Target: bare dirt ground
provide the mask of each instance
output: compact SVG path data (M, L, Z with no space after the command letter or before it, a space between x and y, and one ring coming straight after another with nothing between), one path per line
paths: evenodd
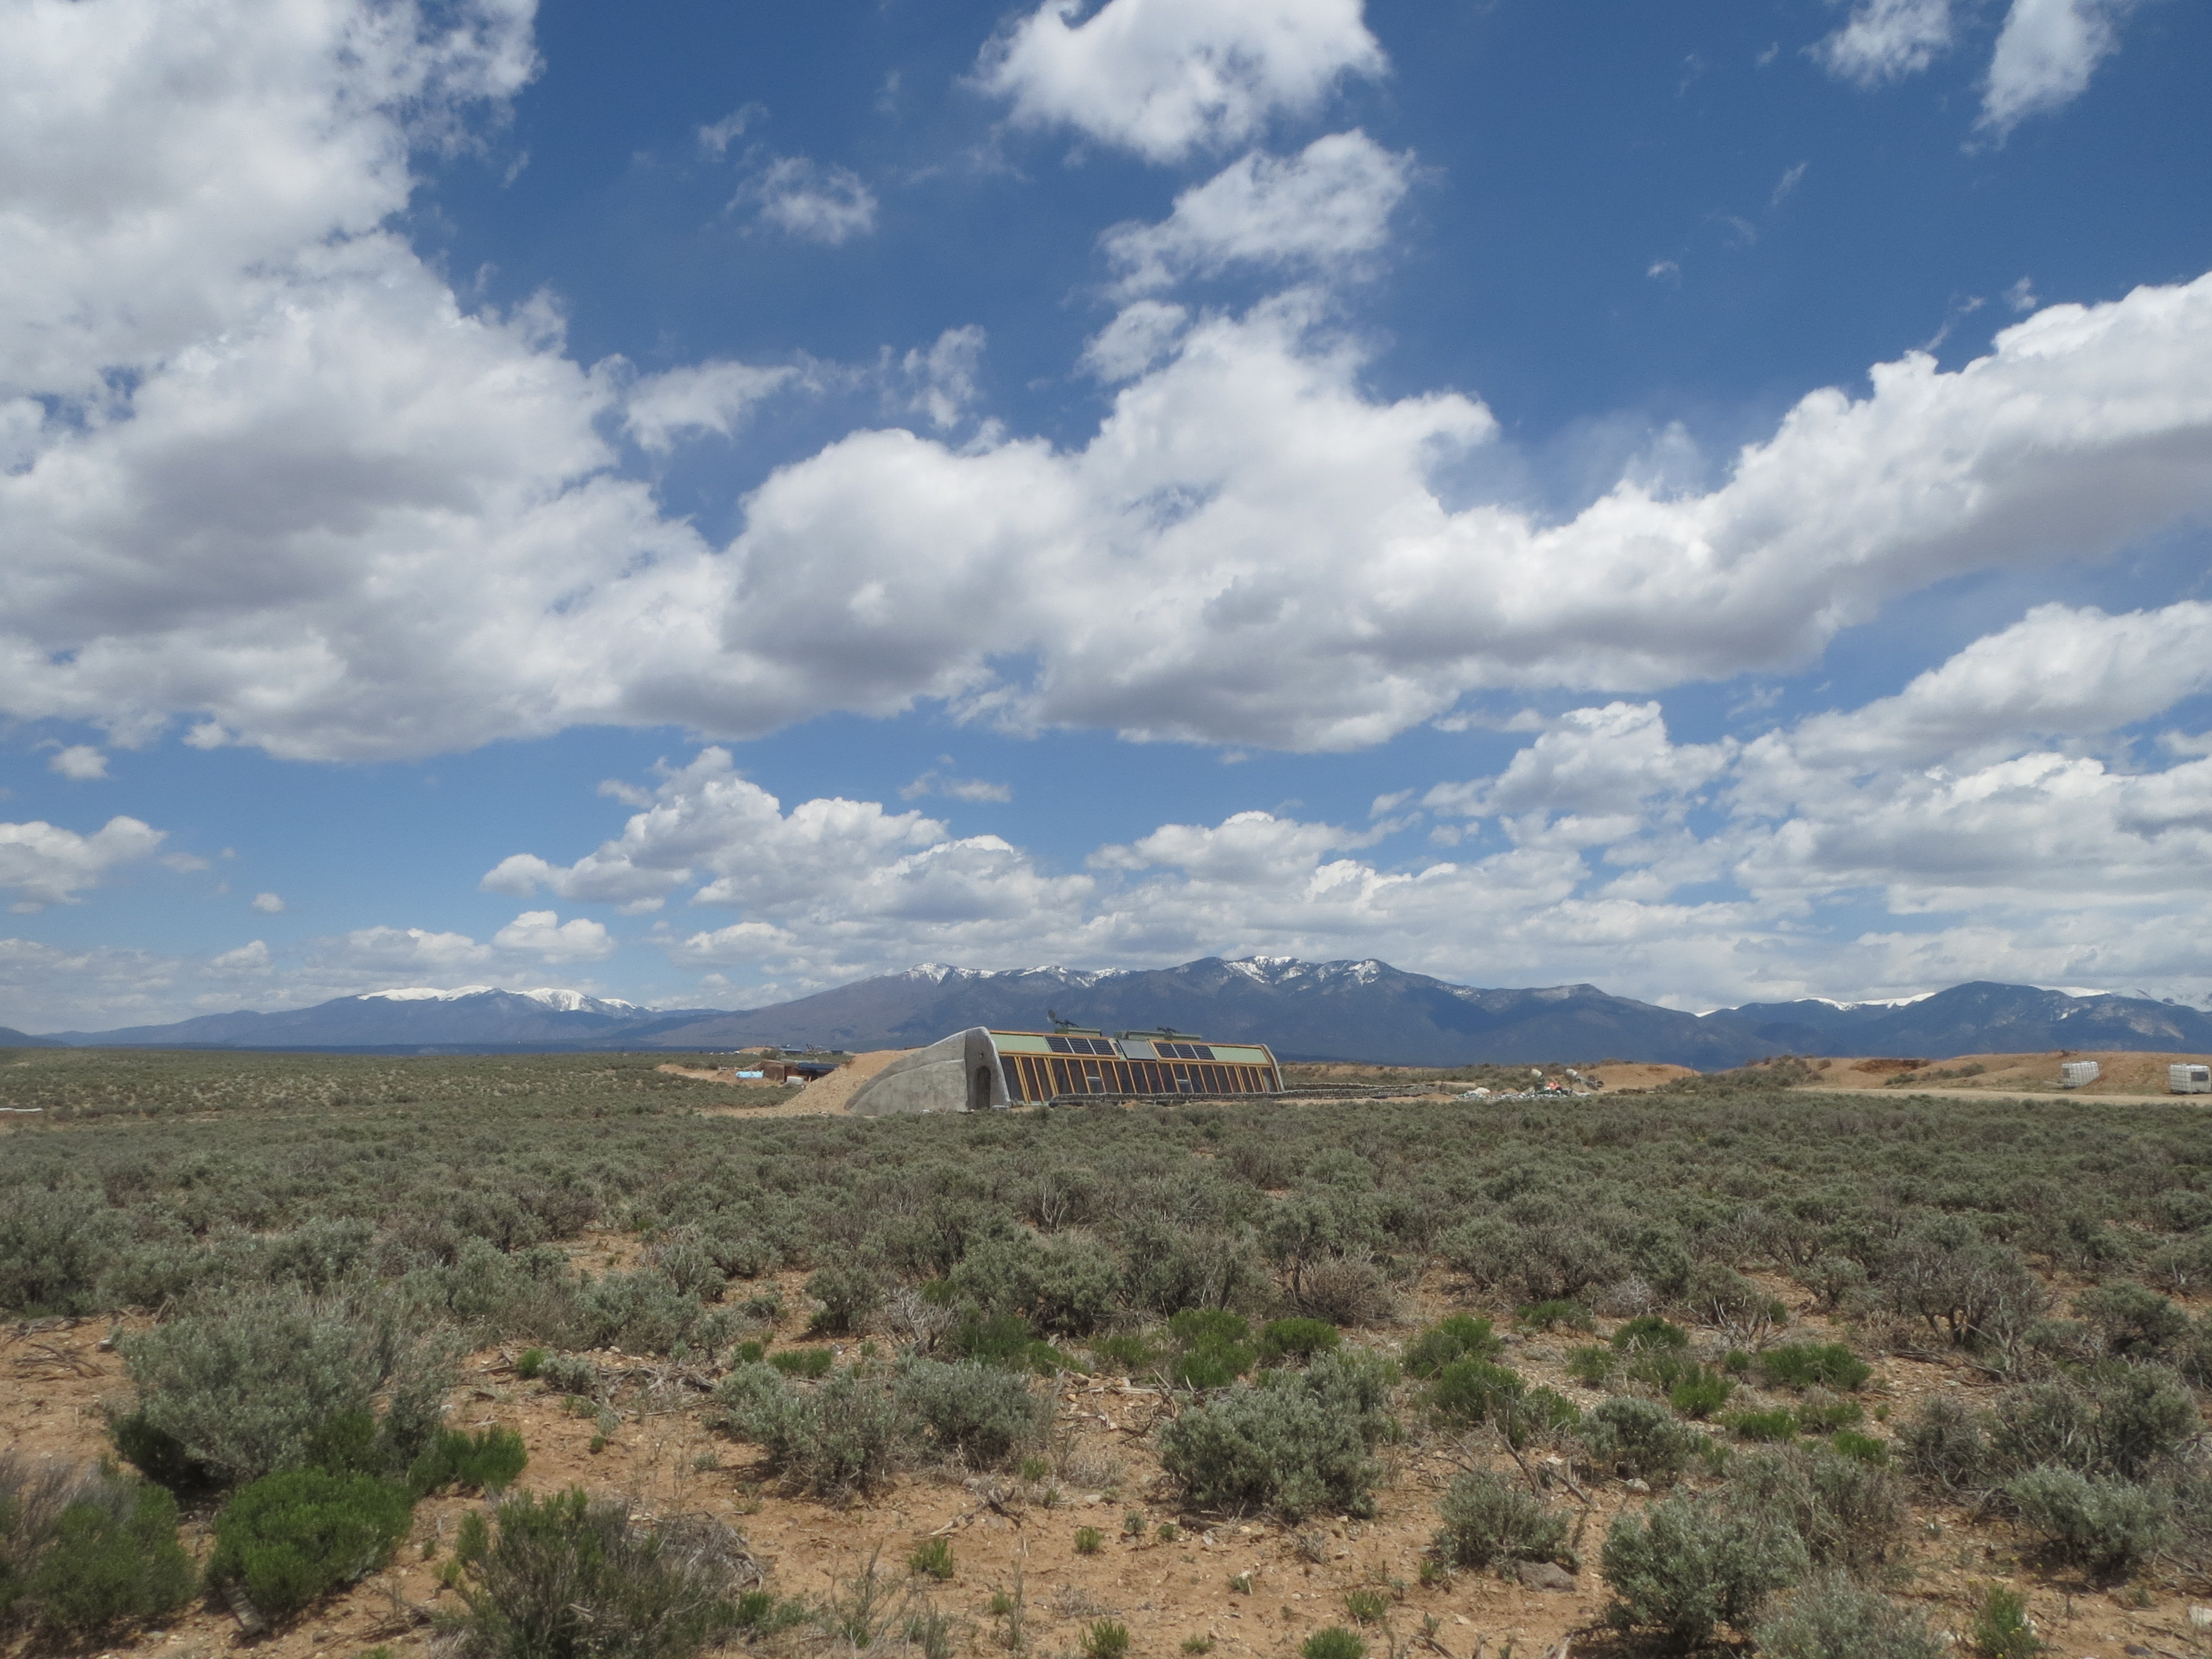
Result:
M1173 1402L1152 1387L1118 1377L1067 1378L1059 1392L1060 1427L1045 1480L976 1479L955 1469L915 1474L872 1501L842 1507L781 1496L754 1449L705 1425L707 1376L664 1361L604 1352L592 1357L617 1382L610 1403L620 1419L595 1453L599 1422L514 1372L511 1352L471 1355L449 1402L449 1420L471 1430L498 1424L519 1430L530 1449L522 1487L544 1492L576 1486L626 1500L640 1516L705 1512L741 1529L781 1596L832 1597L873 1559L896 1580L917 1543L934 1534L951 1539L957 1571L948 1583L921 1580L917 1590L963 1624L965 1652L1004 1652L1006 1623L988 1611L994 1593L1018 1595L1030 1653L1069 1655L1088 1621L1109 1616L1127 1623L1137 1659L1166 1659L1184 1643L1209 1638L1222 1654L1287 1659L1316 1627L1347 1623L1346 1592L1369 1587L1390 1597L1389 1641L1409 1650L1433 1617L1435 1651L1449 1658L1558 1653L1596 1644L1605 1595L1595 1562L1607 1521L1621 1506L1648 1501L1610 1482L1580 1497L1562 1481L1553 1499L1584 1516L1573 1588L1547 1590L1472 1571L1423 1588L1419 1572L1444 1486L1470 1463L1510 1468L1491 1440L1427 1443L1384 1449L1389 1474L1371 1522L1323 1516L1294 1527L1271 1519L1182 1513L1160 1479L1149 1437ZM1991 1582L2020 1588L2055 1659L2203 1659L2184 1593L2154 1579L2119 1592L2023 1575L2010 1530L1961 1510L1916 1504L1919 1524L1897 1589L1963 1640L1972 1607ZM429 1498L392 1566L282 1631L249 1642L228 1613L198 1605L162 1626L97 1652L120 1659L208 1659L249 1650L265 1659L353 1659L381 1644L400 1659L429 1654L434 1633L424 1613L457 1606L438 1583L461 1518L483 1499ZM107 1454L101 1402L129 1398L106 1322L36 1322L0 1332L0 1443L40 1455L94 1459ZM1899 1417L1923 1395L1985 1395L1996 1386L1966 1364L1890 1355L1859 1396L1875 1419ZM1565 1376L1564 1356L1587 1334L1510 1336L1509 1364L1589 1407L1602 1397ZM1434 1277L1404 1306L1399 1326L1354 1336L1392 1351L1422 1324L1458 1306ZM578 1249L580 1265L612 1266L635 1241L591 1237ZM1808 1316L1793 1337L1828 1340L1843 1334ZM792 1314L778 1345L803 1341L804 1312ZM187 1547L205 1553L206 1516L186 1527ZM796 1274L780 1285L787 1307L805 1307ZM1081 1528L1103 1534L1096 1553L1077 1553Z
M2143 1052L2053 1050L2033 1054L1984 1054L1910 1064L1903 1058L1825 1058L1808 1061L1821 1073L1817 1081L1802 1085L1808 1088L1941 1095L2081 1095L2137 1103L2212 1102L2212 1097L2174 1096L2167 1087L2167 1066L2176 1063L2207 1064L2206 1056ZM2061 1063L2073 1060L2094 1060L2100 1065L2100 1078L2075 1090L2062 1089L2059 1080Z
M1629 1090L1655 1087L1683 1077L1697 1075L1692 1068L1670 1064L1620 1062L1590 1067L1583 1074L1595 1079L1607 1090Z
M859 1054L828 1075L803 1085L744 1084L732 1085L731 1079L711 1071L664 1063L656 1071L729 1086L750 1087L779 1091L773 1098L764 1097L760 1102L702 1106L701 1115L769 1118L836 1115L844 1113L850 1098L859 1087L894 1060L910 1050L884 1050Z
M734 1075L732 1072L684 1066L673 1063L664 1063L653 1068L658 1073L743 1088L775 1088L784 1086L763 1078L745 1078Z

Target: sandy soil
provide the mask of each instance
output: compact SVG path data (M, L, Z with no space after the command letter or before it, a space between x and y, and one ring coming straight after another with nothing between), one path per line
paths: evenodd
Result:
M690 1067L672 1063L664 1063L654 1067L656 1072L698 1080L719 1083L729 1086L749 1088L778 1088L785 1085L763 1078L744 1078L734 1076L727 1073L708 1068Z
M1655 1087L1683 1077L1696 1075L1692 1068L1670 1064L1624 1062L1591 1067L1584 1073L1601 1082L1606 1090L1627 1090Z
M449 1402L449 1420L471 1429L501 1423L523 1433L532 1460L520 1485L539 1492L577 1486L626 1500L638 1515L714 1514L743 1531L780 1595L832 1596L874 1556L895 1579L915 1545L933 1533L951 1538L957 1571L951 1583L917 1588L963 1625L963 1652L1001 1651L1002 1626L987 1612L993 1592L1019 1590L1035 1653L1072 1652L1087 1620L1112 1616L1129 1625L1134 1655L1165 1659L1188 1639L1211 1636L1222 1654L1286 1659L1316 1627L1349 1623L1343 1598L1358 1587L1384 1591L1396 1644L1416 1645L1425 1617L1449 1659L1595 1645L1605 1595L1594 1561L1610 1516L1644 1499L1611 1482L1579 1498L1562 1483L1553 1498L1585 1516L1581 1548L1587 1565L1569 1589L1539 1590L1476 1571L1422 1588L1418 1573L1443 1487L1468 1462L1511 1468L1484 1440L1383 1449L1389 1475L1373 1521L1321 1517L1294 1528L1273 1520L1181 1513L1159 1477L1149 1437L1172 1404L1152 1389L1117 1377L1073 1380L1060 1393L1060 1431L1049 1476L1035 1483L940 1471L911 1474L873 1501L841 1507L781 1496L754 1450L702 1425L704 1376L652 1358L599 1352L619 1422L596 1453L597 1423L513 1372L511 1352L472 1355ZM2022 1575L2013 1535L1966 1512L1923 1506L1899 1594L1924 1606L1938 1628L1964 1632L1978 1597L1993 1580L2022 1589L2056 1659L2179 1659L2198 1654L2180 1587L2151 1582L2146 1597ZM383 1644L404 1659L430 1651L425 1611L456 1605L436 1581L462 1516L483 1501L448 1497L426 1500L393 1566L284 1630L248 1644L229 1614L196 1606L165 1626L101 1650L137 1659L212 1659L249 1646L267 1659L346 1659ZM49 1321L0 1331L0 1443L39 1456L96 1458L106 1450L100 1403L129 1393L105 1322ZM1860 1396L1870 1413L1902 1415L1916 1398L1937 1391L1985 1397L1993 1386L1968 1367L1890 1356ZM1589 1406L1601 1397L1565 1376L1564 1356L1586 1336L1564 1332L1509 1339L1508 1363ZM1432 1281L1398 1328L1355 1337L1395 1350L1415 1328L1455 1306ZM793 1310L778 1345L802 1340L805 1298L794 1275L780 1286ZM1814 1319L1791 1334L1823 1340L1843 1334ZM187 1546L205 1552L204 1516L187 1527ZM1096 1553L1077 1553L1080 1528L1103 1535ZM1252 1575L1249 1594L1230 1588L1241 1574Z
M1907 1068L1896 1058L1828 1058L1810 1061L1822 1073L1814 1088L1939 1094L2074 1094L2131 1102L2212 1103L2212 1097L2174 1096L2167 1089L2167 1066L2176 1063L2207 1063L2207 1056L2122 1051L2063 1051L2026 1054L1991 1054L1962 1056ZM2075 1090L2063 1090L2058 1082L2063 1060L2094 1060L2102 1073L2097 1081ZM1961 1076L1960 1073L1971 1066L1983 1068L1977 1075ZM1892 1084L1893 1076L1907 1079Z

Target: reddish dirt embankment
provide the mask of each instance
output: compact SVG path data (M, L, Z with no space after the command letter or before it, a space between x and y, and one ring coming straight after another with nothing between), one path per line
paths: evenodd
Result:
M2186 1101L2196 1097L2170 1094L2167 1067L2175 1063L2208 1064L2206 1056L2134 1051L2086 1051L2055 1050L2033 1054L1986 1054L1913 1063L1908 1057L1819 1059L1809 1062L1820 1073L1818 1080L1804 1086L1825 1089L2021 1094L2075 1094L2124 1099ZM2098 1080L2074 1090L2062 1090L2059 1079L2063 1060L2097 1060L2101 1072Z

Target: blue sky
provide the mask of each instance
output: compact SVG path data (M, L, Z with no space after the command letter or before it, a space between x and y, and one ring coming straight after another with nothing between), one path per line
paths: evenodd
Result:
M1208 954L1370 957L1481 985L1585 981L1677 1006L1910 994L1972 977L2212 997L2212 595L2205 592L2212 469L2212 13L2172 0L1851 0L1586 8L1314 0L601 7L518 0L0 0L18 51L0 65L0 1025L89 1029L405 985L564 985L665 1006L750 1006L907 964L1152 966Z

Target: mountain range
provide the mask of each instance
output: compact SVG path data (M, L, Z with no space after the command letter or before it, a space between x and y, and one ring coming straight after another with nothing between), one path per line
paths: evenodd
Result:
M1638 1060L1716 1069L1780 1053L1948 1058L1971 1053L2117 1049L2196 1054L2212 1052L2212 1017L2185 1005L1978 981L1903 1002L1843 1004L1815 1000L1751 1005L1695 1015L1613 995L1589 984L1511 990L1465 987L1371 960L1322 963L1257 957L1199 961L1155 970L969 969L930 963L752 1011L661 1010L552 988L516 993L485 987L398 989L340 998L305 1010L208 1015L172 1024L29 1036L0 1029L0 1046L89 1046L444 1052L731 1049L763 1043L860 1050L916 1047L969 1025L1046 1030L1052 1014L1105 1030L1175 1027L1218 1040L1267 1042L1281 1057L1431 1065Z
M520 1051L634 1048L637 1034L662 1026L723 1017L723 1011L707 1009L659 1011L565 989L544 988L521 993L471 985L452 989L410 988L343 997L307 1008L272 1012L246 1012L203 1016L177 1023L93 1032L65 1031L30 1041L43 1045L276 1049Z

